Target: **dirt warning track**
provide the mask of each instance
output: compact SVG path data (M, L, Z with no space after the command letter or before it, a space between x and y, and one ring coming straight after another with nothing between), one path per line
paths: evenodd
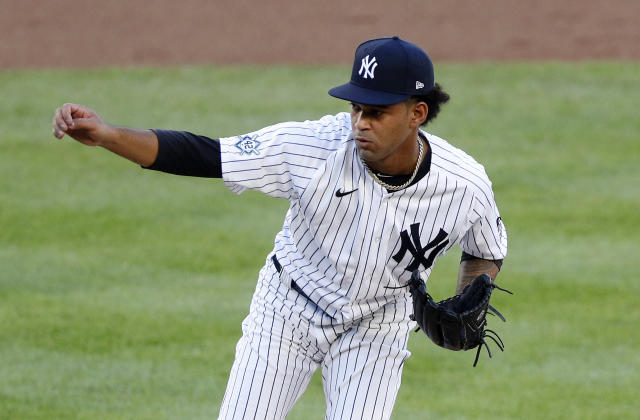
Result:
M84 2L65 0L0 0L0 68L87 67L130 65L233 64L289 63L293 64L350 63L355 46L360 42L373 37L397 35L421 45L436 60L462 61L532 59L640 59L640 30L636 20L640 13L640 2L636 0L613 0L608 2L589 0L542 0L534 2L501 0L397 1L382 0L326 1L248 0L227 1L217 0L88 0Z

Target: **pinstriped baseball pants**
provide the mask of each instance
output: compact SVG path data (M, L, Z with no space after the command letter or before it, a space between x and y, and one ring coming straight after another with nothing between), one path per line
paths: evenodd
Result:
M410 327L408 320L396 319L393 304L389 304L363 319L346 325L338 324L304 296L290 288L290 280L285 272L279 273L268 261L261 271L249 314L242 324L243 334L236 347L236 354L218 419L284 419L307 387L316 369L321 366L324 391L326 399L326 419L389 419L400 386L402 370L405 361L410 355L407 344Z

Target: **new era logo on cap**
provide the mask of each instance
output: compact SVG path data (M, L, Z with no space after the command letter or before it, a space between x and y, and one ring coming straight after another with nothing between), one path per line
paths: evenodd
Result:
M433 66L427 54L415 44L402 40L397 37L368 40L357 47L355 55L350 82L331 89L328 94L338 98L358 103L374 105L388 105L401 102L413 96L426 94L434 85Z

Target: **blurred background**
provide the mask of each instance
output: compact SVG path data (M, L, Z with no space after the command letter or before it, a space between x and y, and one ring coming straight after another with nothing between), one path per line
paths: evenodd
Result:
M147 171L102 150L51 137L52 112L64 102L78 102L97 110L106 121L123 126L187 130L215 138L240 134L282 121L312 119L349 109L345 103L327 95L327 89L348 80L355 46L368 38L397 35L423 47L434 59L437 80L453 98L427 130L468 152L487 168L509 236L509 252L498 281L516 295L496 294L492 300L509 321L489 320L505 341L506 350L472 368L474 352L455 353L435 347L421 333L413 335L393 419L637 419L640 407L636 394L640 381L639 285L635 263L640 255L640 120L637 116L640 76L639 1L398 1L302 2L214 1L16 1L0 0L0 419L215 419L258 274L289 204L251 192L236 197L218 180L179 177ZM460 253L456 249L440 259L429 282L437 299L453 294ZM288 418L309 420L324 418L324 397L319 374Z
M87 67L121 65L245 64L286 63L290 64L347 63L352 59L355 45L369 38L397 35L421 44L434 59L452 61L535 59L639 59L640 51L637 17L640 13L640 3L634 0L616 0L605 2L595 0L537 1L534 5L527 1L491 0L481 2L468 0L434 1L401 0L391 5L385 0L317 1L195 0L87 0L81 4L68 0L1 0L0 29L0 68L48 67Z

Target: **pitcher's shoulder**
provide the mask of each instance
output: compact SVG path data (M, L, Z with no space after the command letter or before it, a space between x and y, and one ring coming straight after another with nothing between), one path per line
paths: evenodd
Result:
M444 139L429 133L423 132L428 141L431 148L432 156L431 169L465 184L472 188L484 193L490 193L492 189L492 184L486 172L485 167L465 151L459 148L454 146Z

